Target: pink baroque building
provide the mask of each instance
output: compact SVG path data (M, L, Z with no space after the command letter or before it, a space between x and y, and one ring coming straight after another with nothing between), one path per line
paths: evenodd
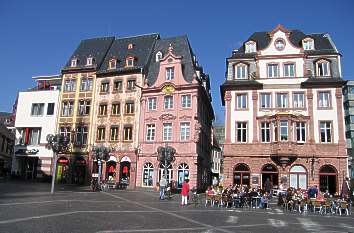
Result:
M164 173L164 163L158 162L158 148L167 146L175 148L175 160L168 164L168 181L176 183L177 187L181 187L182 183L187 177L190 181L190 186L204 189L210 182L211 144L211 125L214 117L211 100L209 77L203 73L202 69L198 64L196 58L193 54L187 36L157 40L149 67L149 71L142 88L139 139L139 151L137 161L137 174L136 185L142 187L155 187Z

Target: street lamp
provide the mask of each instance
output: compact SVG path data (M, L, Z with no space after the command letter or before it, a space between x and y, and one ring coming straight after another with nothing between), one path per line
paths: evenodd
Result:
M103 146L94 146L92 149L93 154L94 156L93 160L98 162L98 183L99 185L101 180L102 160L107 160L108 155L112 150L110 148Z
M157 150L158 154L158 160L162 163L164 163L164 177L167 181L167 174L168 170L167 165L175 160L175 156L173 155L177 152L176 151L173 147L168 146L167 143L166 143L164 147L160 146Z
M51 191L52 195L54 192L55 178L56 174L57 160L57 154L60 153L67 152L69 149L68 145L69 147L70 138L67 136L66 136L59 134L54 135L52 134L48 134L46 138L47 142L47 148L52 150L53 152L53 159L54 161L52 178Z

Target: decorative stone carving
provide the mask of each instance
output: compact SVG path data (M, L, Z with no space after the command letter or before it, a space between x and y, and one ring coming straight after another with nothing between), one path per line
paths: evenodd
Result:
M161 120L175 120L176 118L177 117L170 113L164 113L166 114L162 114L159 118Z
M182 115L184 116L179 117L180 120L185 120L183 121L190 120L192 119L192 116Z

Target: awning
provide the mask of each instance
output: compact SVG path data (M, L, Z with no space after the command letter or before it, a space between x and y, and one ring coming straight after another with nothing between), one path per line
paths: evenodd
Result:
M130 158L128 156L124 156L121 160L121 162L131 162Z
M117 161L116 157L111 155L108 160L107 162L111 161L116 162L117 162Z

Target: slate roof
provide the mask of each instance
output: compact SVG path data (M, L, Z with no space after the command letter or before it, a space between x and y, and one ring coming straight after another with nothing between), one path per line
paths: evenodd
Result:
M150 58L152 50L155 44L157 39L159 39L160 35L156 33L152 33L154 34L149 34L137 36L122 38L116 38L112 44L97 74L105 74L115 72L119 72L133 70L145 68ZM134 67L126 67L126 57L135 57ZM116 69L109 69L109 61L113 58L117 60ZM128 49L128 44L133 44L133 49Z
M339 54L329 34L327 33L321 33L305 34L301 31L296 29L294 30L289 30L290 34L289 39L294 45L298 47L302 47L302 40L307 37L313 38L314 42L315 50L308 50L304 52L310 55L333 54ZM245 42L252 40L257 43L257 50L261 50L267 47L271 41L269 34L271 32L254 32ZM245 53L245 47L246 46L242 45L237 52L233 52L233 55L229 58L250 58L254 57L257 53Z
M65 73L79 71L83 69L86 70L98 70L100 67L109 49L115 38L116 37L103 37L101 38L97 38L82 40L79 45L75 51L71 56L62 70L62 73ZM90 55L95 59L93 66L86 66L86 60ZM77 67L71 67L71 60L77 57L78 61Z
M0 117L11 117L12 115L12 113L10 112L0 112Z
M158 40L156 43L148 69L148 73L147 78L149 87L156 82L160 67L160 63L155 61L156 53L162 51L162 58L168 53L168 49L170 44L172 45L173 49L172 53L178 56L182 56L182 70L184 78L187 82L191 83L193 79L193 75L195 74L195 68L193 60L193 53L187 37L186 35L180 36L163 39Z
M301 83L301 87L303 88L310 87L314 88L319 87L317 88L330 87L342 87L348 82L340 78L308 78L307 80Z

